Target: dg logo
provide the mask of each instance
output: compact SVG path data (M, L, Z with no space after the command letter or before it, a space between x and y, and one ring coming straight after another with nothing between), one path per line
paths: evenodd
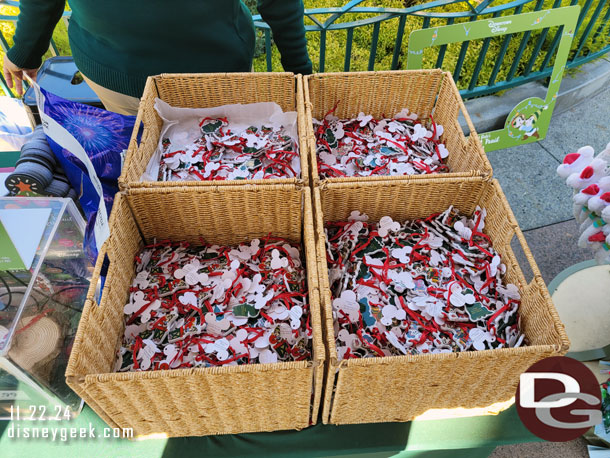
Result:
M571 358L558 356L544 359L531 366L525 373L521 374L516 396L517 411L523 423L533 434L547 441L562 442L573 440L585 433L588 429L602 422L601 403L601 390L595 375L583 364Z

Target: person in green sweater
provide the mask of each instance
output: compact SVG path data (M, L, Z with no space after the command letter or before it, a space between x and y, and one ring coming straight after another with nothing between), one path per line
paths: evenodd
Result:
M80 71L107 109L125 114L136 114L147 76L165 73L245 72L251 70L255 40L255 33L251 13L240 0L182 0L175 2L160 0L107 0L103 1L69 0L72 13L68 30L69 40L74 60ZM4 74L8 84L21 94L24 74L34 79L42 57L49 46L51 35L64 10L65 0L21 0L13 46L4 57ZM275 42L279 49L284 70L296 73L311 74L312 66L307 50L303 20L304 10L302 0L257 0L258 11L271 28Z

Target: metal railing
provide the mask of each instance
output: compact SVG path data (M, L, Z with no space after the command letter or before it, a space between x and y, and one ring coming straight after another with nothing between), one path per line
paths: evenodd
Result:
M368 46L368 70L405 68L406 36L414 30L540 10L580 4L582 9L578 20L567 68L574 68L610 52L610 0L437 0L402 8L389 8L360 6L364 0L351 0L342 7L305 9L306 31L311 41L311 34L318 34L318 46L309 50L315 58L315 71L324 73L328 59L327 44L334 34L345 34L341 70L352 71L354 35L370 29L370 42ZM485 39L479 45L466 40L450 60L447 45L431 49L432 55L427 55L428 66L451 70L464 99L495 93L532 81L547 78L552 73L552 64L562 31L557 27L555 31L544 29L535 33L527 32L520 37L512 35ZM274 65L272 35L269 27L257 14L254 18L255 27L263 34L267 72L281 69ZM391 62L388 68L379 68L380 46L389 44L380 42L380 31L387 26L392 27ZM18 1L0 0L0 6L20 6ZM8 48L6 37L0 32L0 46L5 52ZM12 15L0 15L0 21L16 21L17 17ZM467 56L470 46L477 46L478 56ZM50 52L54 55L59 54L55 42L51 40ZM62 19L67 23L71 12L66 11ZM0 74L0 83L6 87ZM406 4L415 0L405 0Z
M393 22L392 60L389 69L394 70L404 68L406 51L405 36L407 31L503 16L579 4L582 8L574 35L574 43L566 68L573 68L600 57L610 51L610 2L603 0L518 0L507 1L439 0L403 8L359 7L363 0L352 0L339 8L305 9L307 35L319 34L319 44L316 48L317 59L314 63L314 71L324 72L327 64L327 41L332 34L344 33L343 71L351 71L353 58L352 54L355 30L368 28L370 32L370 44L367 70L376 70L381 26ZM432 51L435 55L428 56L429 66L451 70L464 98L469 98L490 94L536 80L547 78L552 73L552 64L562 31L560 27L555 30L543 29L535 33L525 32L520 38L513 35L482 40L474 66L470 69L465 69L468 51L472 43L468 41L461 43L455 62L448 62L446 45ZM264 39L267 71L274 70L272 55L272 35L269 27L257 14L254 18L255 27L263 32ZM484 80L481 73L485 66L487 70ZM507 53L510 48L514 54L508 59ZM496 51L489 53L492 42Z

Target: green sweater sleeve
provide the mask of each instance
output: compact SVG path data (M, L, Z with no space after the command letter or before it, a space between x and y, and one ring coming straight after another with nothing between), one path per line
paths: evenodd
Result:
M257 8L263 20L268 23L272 31L274 40L280 52L282 65L285 71L304 74L311 74L312 70L312 64L308 54L303 20L304 18L304 8L302 0L258 0Z
M53 31L65 8L65 0L21 0L19 4L20 9L14 39L14 44L7 54L9 59L17 66L23 68L38 68L41 63L41 58L48 49Z

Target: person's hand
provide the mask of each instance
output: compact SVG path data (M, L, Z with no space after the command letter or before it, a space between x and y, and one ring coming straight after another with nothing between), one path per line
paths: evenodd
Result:
M26 75L34 81L36 80L37 69L24 69L19 67L9 60L6 54L4 54L3 61L4 68L3 69L3 74L9 88L13 88L14 85L16 91L18 95L22 95L23 91L23 82L24 74Z

